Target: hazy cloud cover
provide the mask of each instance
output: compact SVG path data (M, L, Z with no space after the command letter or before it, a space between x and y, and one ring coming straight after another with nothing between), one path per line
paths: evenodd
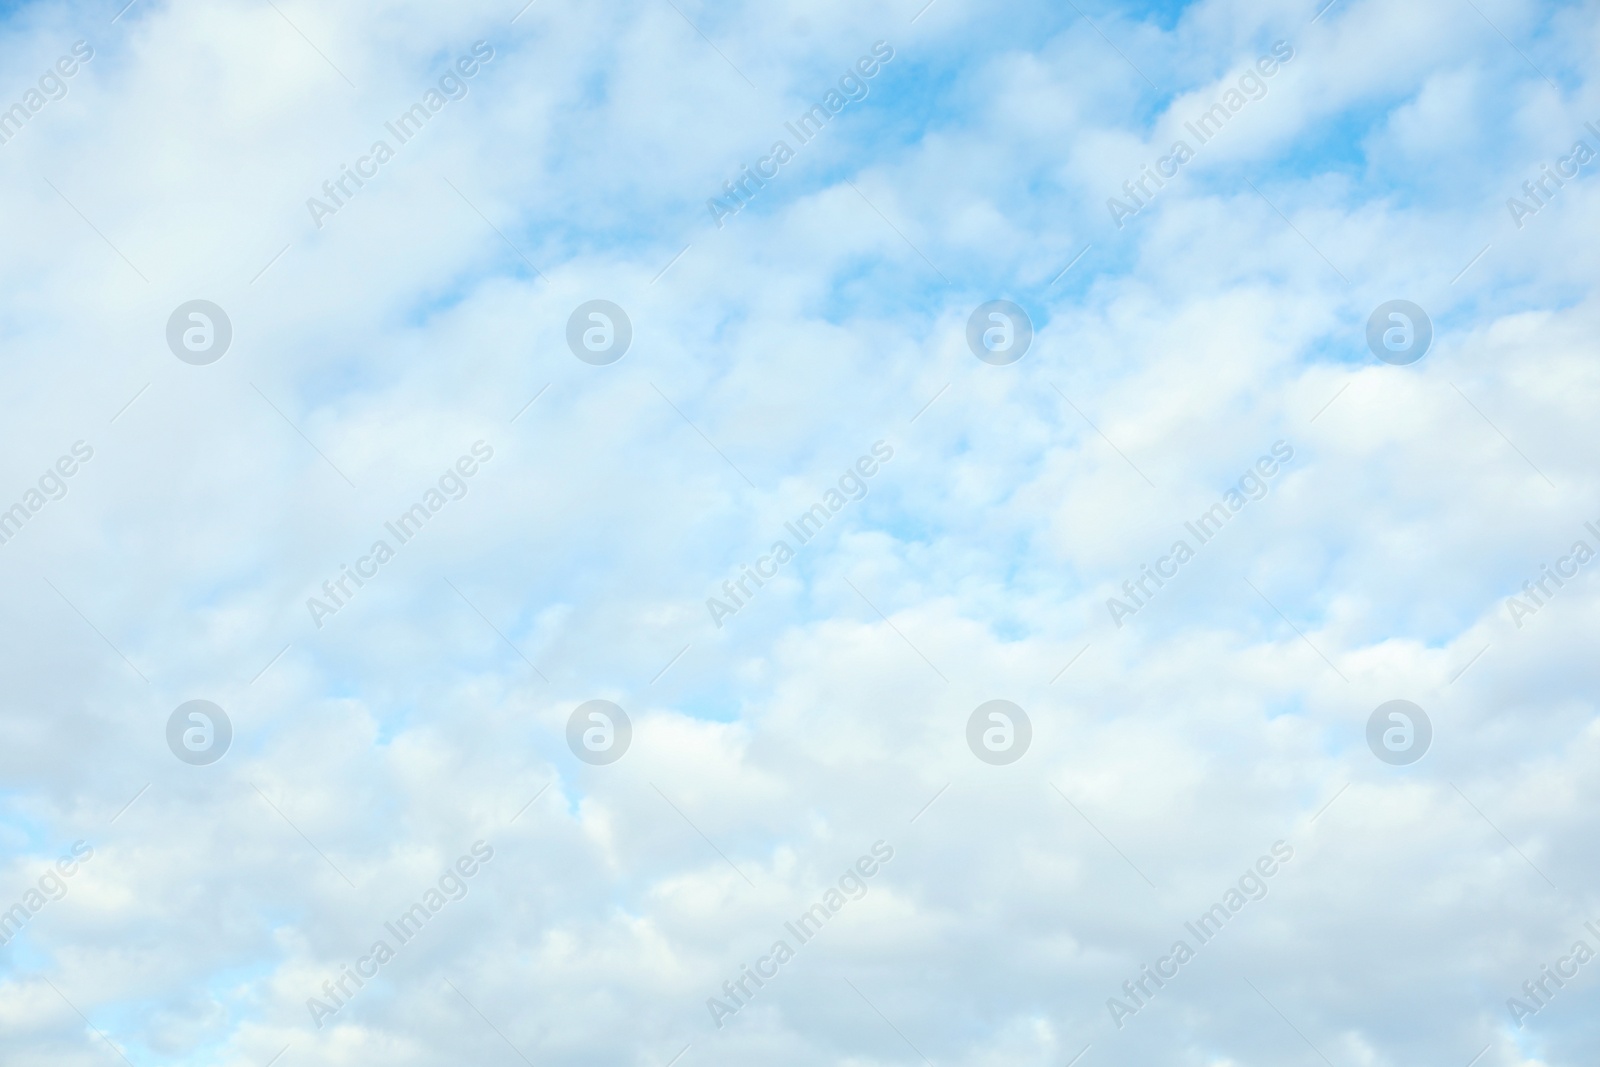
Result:
M438 1064L1114 1065L1577 1066L1600 1050L1597 658L1600 556L1600 303L1600 7L1515 0L704 4L691 0L316 4L294 0L0 4L0 578L6 639L0 647L0 1062L9 1067L431 1067Z

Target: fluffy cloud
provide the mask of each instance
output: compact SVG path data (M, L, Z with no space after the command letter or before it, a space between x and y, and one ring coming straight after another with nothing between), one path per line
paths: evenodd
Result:
M0 1025L8 1065L574 1063L1188 1063L1576 1063L1597 1045L1590 973L1537 985L1595 921L1595 667L1584 638L1600 610L1591 567L1557 587L1543 576L1600 517L1594 481L1597 188L1586 166L1518 228L1505 204L1600 123L1593 8L1507 1L1459 11L1368 2L1073 5L792 5L392 3L366 9L139 0L120 12L76 3L8 8L0 35L9 107L80 40L94 55L1 146L2 503L28 512L0 547L4 603L0 904L27 919L0 950ZM717 227L705 203L880 40L896 57L738 214ZM1295 58L1119 230L1105 204L1280 40ZM720 628L705 605L881 439L895 459ZM1120 627L1107 608L1278 440L1295 458ZM879 841L894 858L764 985L724 990ZM1025 306L1037 333L1020 363L980 363L965 341L972 309L1000 297ZM1394 298L1423 305L1435 334L1422 361L1394 367L1367 350L1367 316ZM1397 768L1368 751L1367 716L1395 697L1421 704L1434 727L1429 754ZM625 308L634 338L623 360L596 367L567 350L568 316L596 298ZM972 709L1000 697L1027 710L1033 741L1020 761L990 766L966 746ZM169 751L168 717L186 700L216 701L233 726L228 754L198 767ZM221 360L194 366L168 350L168 317L196 298L224 308L233 338ZM595 766L568 744L569 716L591 698L625 708L632 742L620 761ZM1281 840L1294 857L1203 947L1186 930ZM403 947L388 928L481 841L494 855ZM494 454L404 543L387 528L479 442ZM307 209L382 139L395 153L327 215ZM37 510L26 495L81 440L94 455ZM39 909L27 895L80 840L94 855ZM1164 986L1134 983L1181 938L1198 951ZM492 51L454 99L426 102L461 58ZM429 119L403 146L386 125L421 101ZM379 940L398 950L373 976L347 977ZM1506 600L1543 579L1537 613L1516 619Z

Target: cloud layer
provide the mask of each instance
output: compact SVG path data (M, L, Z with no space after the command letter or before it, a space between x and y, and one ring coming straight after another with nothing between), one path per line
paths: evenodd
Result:
M1600 10L1522 0L1001 4L389 3L118 3L6 5L0 30L1 185L0 583L8 621L0 654L0 1041L8 1067L516 1064L1392 1064L1569 1065L1593 1058L1598 934L1596 666L1585 637L1600 620L1596 454ZM1433 332L1421 359L1386 363L1367 342L1373 310L1398 299L1421 306ZM1368 744L1374 708L1408 699L1432 725L1424 757L1390 764ZM1033 337L1021 359L976 359L968 320L1001 299L1027 314ZM212 763L219 722L174 711L194 699L221 707L230 739ZM994 699L1023 709L1019 723L973 712Z

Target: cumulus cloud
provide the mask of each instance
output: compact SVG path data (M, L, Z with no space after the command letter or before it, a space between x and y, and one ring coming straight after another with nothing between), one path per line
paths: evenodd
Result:
M1595 668L1585 640L1600 612L1595 454L1595 168L1573 145L1600 146L1593 7L1508 0L1472 9L1373 3L801 4L387 4L133 2L8 5L0 22L1 240L0 582L7 614L0 738L0 1027L7 1065L576 1063L1235 1064L1577 1063L1594 1048L1595 931ZM894 55L765 183L727 186L866 55ZM1395 299L1421 306L1433 333L1420 360L1387 363L1368 345L1368 318ZM1025 309L1033 339L1020 361L975 359L968 318L996 299ZM1368 718L1396 698L1422 708L1433 737L1417 762L1385 762ZM1228 122L1160 183L1143 176L1219 100ZM631 339L618 360L573 351L585 328ZM1022 708L1028 725L973 716L994 699ZM840 476L883 448L859 498ZM1291 51L1257 95L1240 77ZM827 923L790 930L816 904ZM790 530L816 504L828 521Z

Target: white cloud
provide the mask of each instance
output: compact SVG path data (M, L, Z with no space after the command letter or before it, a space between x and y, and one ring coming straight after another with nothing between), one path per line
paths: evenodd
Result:
M127 10L26 6L0 32L8 101L79 38L96 57L4 147L0 504L10 506L79 439L95 456L0 549L5 604L1 906L79 839L96 855L0 954L0 1022L7 1064L267 1064L497 1062L1068 1063L1283 1063L1344 1062L1575 1063L1595 1045L1586 969L1519 1030L1504 1005L1593 920L1595 721L1586 633L1600 606L1587 569L1517 628L1504 602L1600 520L1592 478L1595 196L1587 169L1519 232L1502 201L1600 118L1590 67L1600 20L1580 5L1484 4L1484 15L1344 0L1312 25L1315 6L1202 0L1174 22L1137 10L1000 5L765 7L493 5L343 9L140 3ZM1118 232L1103 201L1279 37L1298 55L1204 156ZM879 39L897 55L782 175L719 231L704 202ZM304 204L481 38L496 58L319 231ZM1105 1004L1280 839L1295 859L1120 1031ZM895 459L720 630L704 606L879 439ZM1121 629L1105 605L1279 439L1294 460ZM723 1028L705 1005L878 840L895 858ZM495 858L322 1029L305 1006L480 839ZM480 439L495 457L319 629L305 606ZM1021 363L991 367L965 349L970 310L1001 296L1028 308L1038 333ZM1424 706L1436 736L1423 762L1397 769L1366 751L1366 716L1396 696ZM1390 367L1365 349L1366 316L1395 297L1424 305L1436 335L1421 363ZM228 710L234 747L208 768L174 760L163 732L173 707L203 697ZM566 351L567 315L595 297L623 305L635 332L625 359L596 368ZM235 336L223 360L196 368L166 351L167 316L195 297L224 306ZM979 763L964 741L971 710L1000 696L1027 709L1033 747L1012 766ZM567 716L597 696L628 710L632 748L611 766L584 764L566 745Z

